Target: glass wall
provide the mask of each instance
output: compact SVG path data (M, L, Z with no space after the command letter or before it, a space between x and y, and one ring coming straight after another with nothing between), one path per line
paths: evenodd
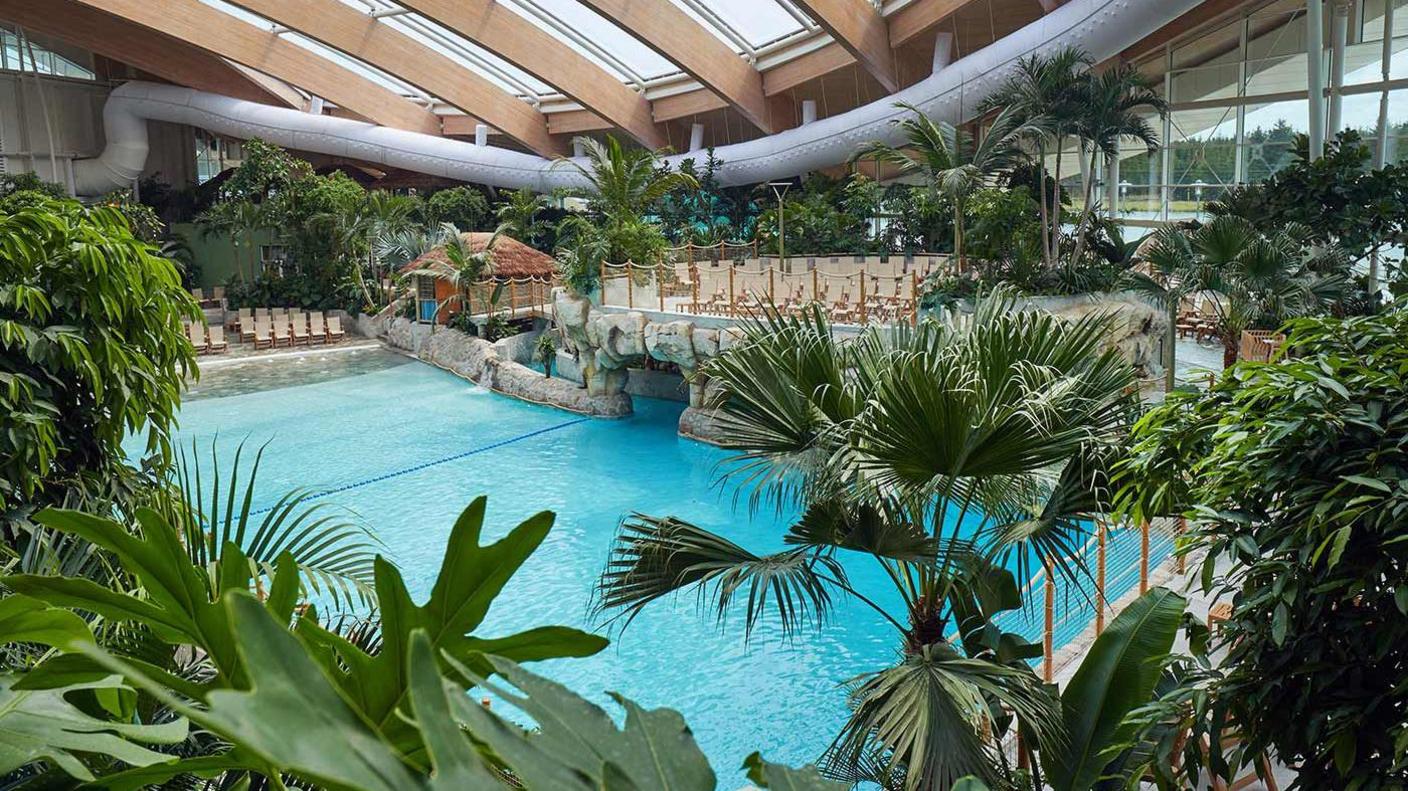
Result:
M1129 225L1137 226L1199 216L1207 202L1219 198L1230 186L1264 179L1290 162L1296 135L1309 131L1309 115L1305 0L1277 0L1170 44L1137 65L1154 81L1171 108L1167 119L1150 119L1161 132L1161 149L1150 154L1142 145L1125 144L1116 175L1100 162L1095 177L1101 201ZM1333 106L1338 103L1339 123L1329 130L1356 129L1378 154L1381 146L1386 163L1408 158L1408 28L1408 0L1332 0L1324 4L1324 47L1319 63L1326 92L1326 125L1333 124ZM1342 62L1335 64L1333 45L1337 25L1346 31ZM1079 187L1083 180L1078 171L1065 170L1067 188ZM1330 89L1336 72L1344 74L1339 91ZM1388 42L1384 38L1386 16L1391 18ZM1112 192L1107 185L1113 178L1118 186Z
M86 80L94 80L94 74L90 69L80 65L37 44L27 41L8 29L0 28L0 70L32 72L36 71L40 74Z

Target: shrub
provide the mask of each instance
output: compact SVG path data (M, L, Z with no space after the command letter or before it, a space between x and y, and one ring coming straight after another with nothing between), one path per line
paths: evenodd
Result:
M432 194L426 202L424 211L429 222L433 227L448 222L463 230L483 230L490 216L490 210L487 200L479 190L468 186L459 186L438 191Z
M38 506L112 490L116 471L125 468L121 443L127 433L147 432L146 451L166 454L184 377L194 369L194 354L180 324L183 319L202 320L174 265L133 235L124 216L114 207L83 208L75 201L52 200L0 217L0 386L0 510L9 512L4 520L21 519Z
M1132 460L1124 471L1123 508L1136 516L1186 512L1203 522L1189 540L1207 553L1201 580L1205 589L1231 601L1231 617L1218 629L1215 646L1227 650L1224 659L1187 699L1208 702L1197 709L1189 770L1228 771L1218 755L1198 755L1199 735L1210 734L1215 745L1235 728L1241 741L1235 753L1248 758L1273 748L1280 761L1299 768L1295 788L1398 788L1408 781L1404 760L1408 731L1408 550L1403 528L1408 512L1408 323L1408 313L1398 312L1364 319L1301 319L1290 324L1288 343L1294 357L1275 363L1242 363L1228 370L1208 394L1176 393L1136 425ZM1217 559L1231 564L1215 579Z

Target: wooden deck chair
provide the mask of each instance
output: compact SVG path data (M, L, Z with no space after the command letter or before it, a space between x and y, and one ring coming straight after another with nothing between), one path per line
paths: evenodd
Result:
M239 338L242 343L250 343L254 342L256 319L252 308L241 308L238 317L238 322Z
M326 343L327 339L327 332L323 314L321 311L315 311L310 313L309 320L309 339L311 344L317 344Z
M203 303L204 299L204 290L198 287L190 289L190 293L193 299L198 303Z
M285 317L276 316L272 326L273 347L292 346L292 338L290 334L290 326Z
M207 352L213 354L220 353L224 353L228 351L228 344L225 339L225 328L217 324L209 326L209 341L207 347Z
M292 336L292 341L294 345L309 345L309 331L308 327L307 314L301 311L290 313L290 320Z
M272 348L273 344L272 328L270 320L266 317L260 317L255 319L253 343L256 349Z
M342 328L339 316L328 316L326 322L326 340L330 343L336 343L342 341L345 334Z
M205 333L203 325L191 322L183 322L185 333L197 354L201 354L205 353L207 346L205 339Z
M223 305L226 297L225 293L226 289L222 286L216 286L212 288L211 300L216 303Z

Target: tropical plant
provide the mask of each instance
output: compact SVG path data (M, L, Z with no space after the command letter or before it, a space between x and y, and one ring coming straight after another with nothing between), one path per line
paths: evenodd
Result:
M600 284L601 267L609 254L609 244L603 233L588 220L578 215L569 215L560 222L557 232L560 245L554 253L560 278L569 291L578 296L589 297L596 292Z
M1240 217L1220 216L1188 233L1172 228L1160 230L1145 256L1150 270L1148 278L1131 277L1130 284L1152 295L1172 312L1183 295L1201 291L1213 306L1218 336L1224 347L1224 366L1237 362L1241 332L1250 329L1274 329L1288 319L1322 312L1344 295L1348 282L1349 262L1339 249L1319 250L1309 245L1310 229L1294 224L1266 233Z
M895 168L899 175L919 175L929 187L947 197L953 213L954 256L962 261L964 257L964 225L968 198L979 189L992 183L998 172L1007 168L1022 153L1016 144L1022 132L1017 122L1017 114L1008 108L1000 112L986 133L975 142L970 135L943 121L933 121L912 104L899 103L895 106L911 113L910 117L894 122L903 138L903 143L896 147L882 141L873 141L858 150L851 159L870 158Z
M1024 580L1038 563L1066 576L1082 573L1074 551L1086 538L1085 518L1102 509L1101 470L1126 428L1131 368L1104 345L1110 319L1096 315L1072 322L1018 309L1008 295L982 299L967 329L926 319L917 328L868 329L853 341L838 342L819 309L790 319L771 314L746 324L742 341L707 364L725 447L736 451L725 472L751 489L749 504L799 507L803 514L784 536L785 551L760 555L680 518L636 515L626 520L599 585L599 608L627 621L652 602L684 589L697 589L721 620L736 602L746 602L745 633L772 616L786 634L826 620L836 596L852 596L895 629L899 663L858 676L849 697L852 715L827 752L823 769L834 778L878 781L889 788L948 789L965 774L1004 784L1014 776L995 740L1011 727L1011 710L1036 749L1050 749L1062 739L1060 704L1025 663L1041 649L1000 628L992 618L1022 604L1012 569ZM885 598L852 586L837 556L847 551L876 562L893 582L897 613L877 603Z
M1062 226L1061 171L1067 144L1071 140L1080 138L1089 101L1089 56L1078 48L1063 47L1049 54L1036 54L1020 58L1014 74L983 102L984 110L1010 111L1014 116L1036 167L1036 194L1043 233L1042 240L1043 259L1049 269L1055 266L1060 249L1060 235ZM1046 189L1048 157L1054 161L1051 190Z
M643 219L646 212L657 200L680 188L697 189L698 183L692 175L668 169L657 153L647 149L625 147L613 135L607 135L604 142L590 137L575 137L573 143L583 151L584 162L568 158L559 159L553 166L572 168L590 184L586 196L593 212L600 216L611 260L619 261L652 262L667 243L659 227Z
M560 686L521 669L519 662L592 655L607 645L602 638L565 627L544 627L493 639L473 635L499 592L546 535L554 518L544 511L490 545L480 545L486 500L479 498L457 520L428 602L416 606L396 568L378 558L375 574L383 609L374 651L327 627L310 604L300 604L299 571L290 554L280 554L265 590L250 578L251 561L230 543L210 576L189 563L177 529L150 510L141 514L141 535L129 535L120 525L73 511L47 511L37 518L52 528L103 545L144 586L145 598L111 591L84 580L26 575L5 577L6 587L22 593L0 600L4 639L43 643L59 650L29 672L0 675L7 741L0 753L0 775L22 769L36 782L95 781L108 788L140 788L210 777L223 786L315 786L352 789L465 788L593 789L605 787L711 789L716 778L677 712L643 709L618 694L614 698L627 714L621 728L603 711ZM137 656L95 645L89 627L70 607L145 628L172 653L193 656L201 672L179 675ZM769 764L754 756L749 759L750 772L763 787L832 790L812 769L794 770ZM468 699L470 685L497 694L537 724L531 732ZM182 755L177 744L199 737L215 739L200 755ZM85 696L102 704L76 708L67 701Z
M536 245L544 230L544 225L539 216L545 207L545 198L524 187L512 193L497 207L495 214L498 222L511 237L530 245Z
M1401 262L1400 252L1408 238L1408 166L1396 163L1374 168L1371 149L1354 130L1345 130L1327 142L1322 156L1313 160L1308 155L1308 138L1298 134L1289 148L1291 160L1263 181L1227 190L1219 200L1208 203L1207 211L1215 216L1237 215L1263 228L1283 227L1292 222L1311 228L1315 242L1340 247L1353 259L1370 261L1365 285L1372 304L1376 301L1384 270L1391 270ZM1401 280L1400 292L1408 280Z
M447 222L467 231L475 231L483 228L491 216L488 202L481 191L471 186L458 186L437 191L426 200L423 209L426 221L433 226L442 226Z
M84 208L74 201L51 201L0 217L0 519L8 542L18 539L13 529L38 507L67 502L76 493L113 493L128 470L122 442L129 434L146 435L145 453L170 458L170 436L185 377L195 371L194 354L180 322L203 320L171 262L158 256L154 247L135 238L123 216L113 207Z
M1169 693L1169 707L1188 735L1165 747L1163 768L1171 788L1205 784L1198 772L1225 778L1270 750L1282 764L1296 768L1295 789L1402 787L1408 780L1405 759L1408 725L1401 713L1408 704L1408 547L1401 528L1408 509L1408 346L1408 314L1395 311L1374 317L1297 319L1289 323L1286 357L1275 363L1242 363L1230 368L1207 393L1176 391L1135 425L1131 458L1118 473L1118 506L1132 517L1185 514L1197 520L1185 551L1205 553L1200 578L1205 593L1230 605L1230 614L1211 637L1209 653L1220 658L1194 664L1186 685Z
M1149 80L1132 64L1120 64L1085 78L1086 95L1079 121L1082 152L1089 151L1088 165L1083 166L1084 180L1084 202L1080 220L1074 233L1075 243L1072 259L1080 262L1087 238L1084 231L1097 214L1094 187L1097 160L1103 156L1108 163L1121 156L1121 144L1127 138L1143 144L1150 155L1157 150L1160 138L1149 121L1154 117L1162 118L1167 112L1167 103L1154 89Z
M556 358L558 345L555 336L550 332L545 331L539 335L534 347L534 357L543 365L545 378L551 378L553 366Z
M201 235L206 237L219 236L229 239L237 268L246 283L253 282L256 276L255 268L258 261L258 235L271 226L265 205L247 200L232 200L214 204L196 218L196 224Z

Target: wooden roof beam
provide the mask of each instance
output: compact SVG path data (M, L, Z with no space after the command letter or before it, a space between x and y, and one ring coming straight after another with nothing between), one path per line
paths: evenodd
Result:
M433 113L373 81L352 73L333 62L275 35L194 0L164 0L159 4L146 0L74 0L79 3L167 35L295 85L382 125L430 134L440 134L439 122Z
M424 16L468 39L560 91L592 113L605 119L647 147L660 148L668 138L653 117L649 101L606 70L528 20L493 0L400 0L400 5Z
M762 131L770 133L785 128L786 124L772 118L764 93L762 75L749 62L669 0L580 0L585 4L682 70L735 109L745 119Z
M205 51L142 26L68 0L5 0L0 6L0 19L65 41L112 60L121 62L173 83L246 100L303 109L301 100L294 104L287 95L259 82L233 65Z
M889 92L897 92L899 85L888 24L880 12L867 0L793 0L794 4L822 27L840 44Z
M547 121L536 108L461 64L372 16L361 13L338 0L231 0L234 4L352 56L425 91L478 118L540 155L552 156L562 152L562 147L548 132Z

